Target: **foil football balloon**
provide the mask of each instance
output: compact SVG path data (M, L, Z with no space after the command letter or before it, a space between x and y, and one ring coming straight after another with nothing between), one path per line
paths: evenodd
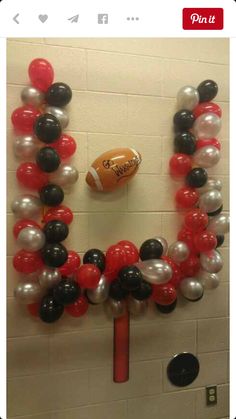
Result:
M137 172L141 161L141 155L135 150L131 148L119 148L117 149L113 149L106 152L99 156L92 164L87 174L86 179L87 184L95 191L109 192L114 190L119 187L123 186L132 179Z

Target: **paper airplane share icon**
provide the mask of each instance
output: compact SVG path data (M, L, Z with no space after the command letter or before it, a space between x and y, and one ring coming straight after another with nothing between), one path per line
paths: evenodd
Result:
M78 23L79 15L76 15L68 19L71 23Z

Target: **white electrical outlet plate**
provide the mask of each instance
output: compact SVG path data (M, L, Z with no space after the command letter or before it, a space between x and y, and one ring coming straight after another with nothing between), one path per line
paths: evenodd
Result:
M206 403L208 406L217 404L217 387L216 385L206 386Z

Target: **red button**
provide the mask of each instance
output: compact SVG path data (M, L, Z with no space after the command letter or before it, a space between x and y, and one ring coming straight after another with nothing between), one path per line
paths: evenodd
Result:
M223 8L183 8L183 29L186 30L223 30L223 16L224 12Z

